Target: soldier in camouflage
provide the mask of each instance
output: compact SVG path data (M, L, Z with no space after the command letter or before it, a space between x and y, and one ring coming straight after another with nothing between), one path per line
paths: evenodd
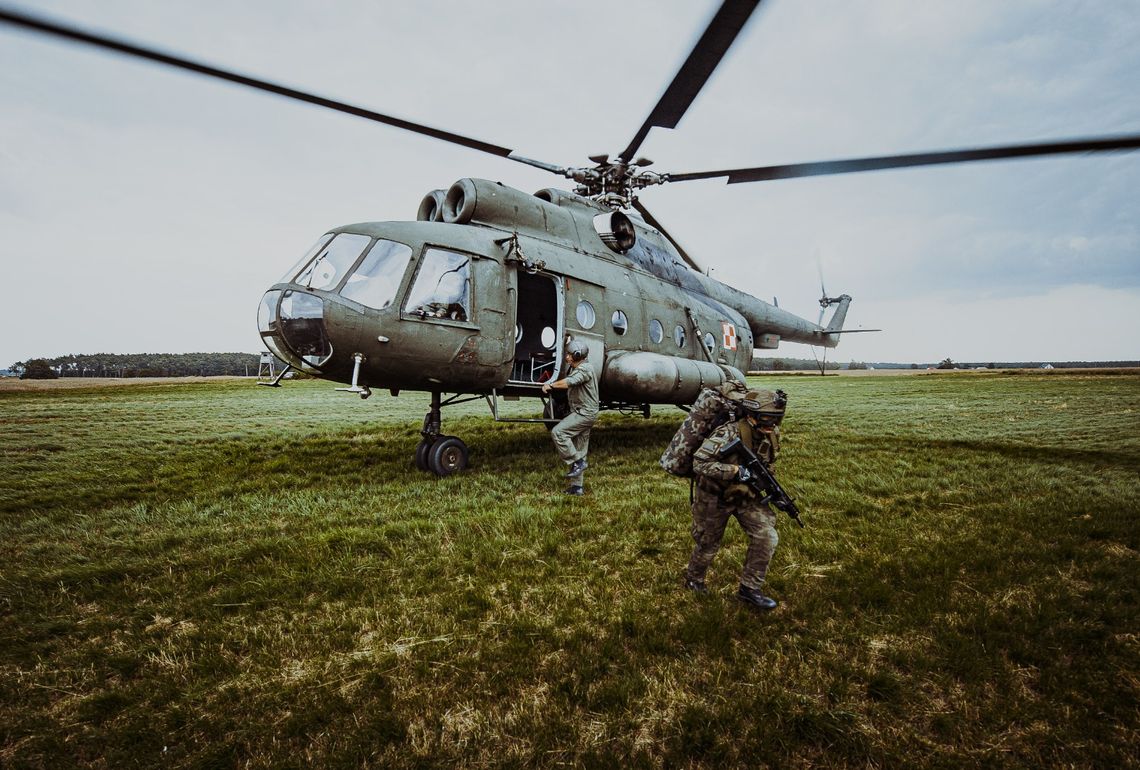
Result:
M744 481L747 471L734 462L736 456L720 457L720 450L738 437L770 468L775 462L779 447L779 427L787 399L781 391L749 391L740 403L745 416L740 420L724 424L709 435L693 455L693 471L696 478L692 507L692 534L695 544L686 572L686 588L701 593L706 592L705 575L719 548L729 517L736 517L747 536L749 542L737 598L757 609L769 610L778 606L776 601L763 595L761 587L778 542L775 514Z
M693 455L707 436L717 427L741 412L738 405L748 390L742 382L730 380L720 386L703 389L690 409L689 414L673 437L659 461L662 468L675 475L688 478L693 476Z

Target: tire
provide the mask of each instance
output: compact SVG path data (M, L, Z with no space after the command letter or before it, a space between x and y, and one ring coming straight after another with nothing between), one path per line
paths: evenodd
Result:
M441 436L432 446L428 455L428 463L431 471L441 477L466 469L468 464L469 452L465 443L459 438L452 436Z
M429 454L433 443L424 437L417 445L415 451L415 464L418 470L425 471L430 470L429 463Z

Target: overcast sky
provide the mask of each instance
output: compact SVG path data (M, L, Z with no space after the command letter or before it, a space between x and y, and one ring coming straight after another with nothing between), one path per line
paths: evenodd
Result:
M570 182L510 161L275 96L0 26L0 265L7 291L0 309L0 367L34 356L104 352L259 351L255 312L261 295L325 229L350 222L413 219L422 195L467 176L499 180L528 192ZM886 331L847 337L830 359L875 361L1140 359L1140 152L958 165L729 186L719 179L647 189L641 199L680 242L722 280L815 321L821 264L829 293L855 297L847 324ZM1140 8L1136 1L1012 0L766 0L675 131L654 129L640 150L662 171L678 172L1101 135L1140 133ZM693 0L414 2L36 0L35 11L207 62L512 148L523 155L567 166L624 147L652 108L719 3ZM788 344L778 355L810 358L810 348Z

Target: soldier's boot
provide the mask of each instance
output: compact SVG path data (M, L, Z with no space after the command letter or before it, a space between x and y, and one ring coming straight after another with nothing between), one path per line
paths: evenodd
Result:
M700 580L689 577L686 577L684 584L685 589L697 594L708 594L708 589L704 580Z
M584 495L584 487L577 484L573 484L567 488L564 492L566 495L580 496Z
M777 601L769 597L764 596L759 589L754 589L741 584L738 591L737 596L744 603L756 609L766 611L774 609L778 605Z
M580 478L588 466L587 459L583 458L573 462L565 476L568 478Z

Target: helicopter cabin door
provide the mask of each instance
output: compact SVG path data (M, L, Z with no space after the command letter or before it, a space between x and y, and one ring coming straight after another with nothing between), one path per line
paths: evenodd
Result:
M549 274L518 271L516 323L514 333L515 348L513 364L510 380L512 384L533 385L538 386L550 379L557 379L561 359L562 317L562 284L560 278Z
M573 338L585 343L589 350L589 358L600 377L605 362L606 348L604 333L604 319L600 317L606 313L607 307L604 288L600 285L589 282L577 277L567 277L565 281L565 339Z

